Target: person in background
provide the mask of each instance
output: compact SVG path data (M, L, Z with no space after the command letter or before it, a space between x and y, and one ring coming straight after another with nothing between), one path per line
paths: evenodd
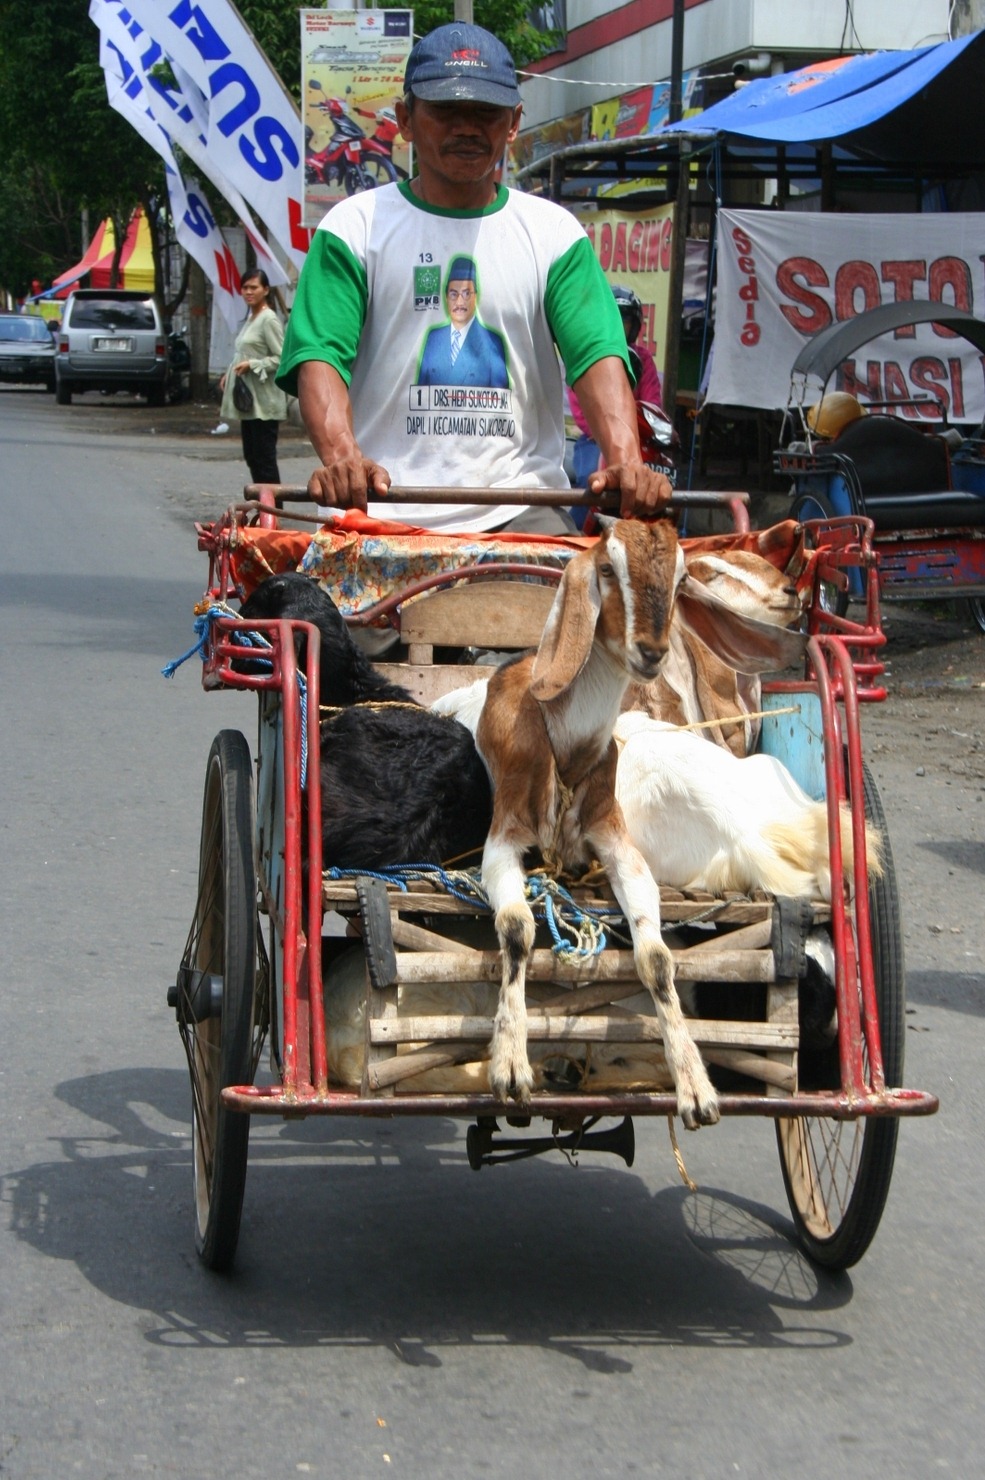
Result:
M619 310L636 380L633 394L637 402L645 401L662 408L662 386L652 353L638 338L642 327L642 304L636 293L630 288L620 285L613 285L612 293ZM600 451L574 391L569 389L568 394L570 410L581 435L574 447L573 468L576 487L587 487L587 477L599 468Z
M247 318L234 343L234 360L218 384L222 393L221 418L240 422L243 451L252 482L278 484L280 479L277 457L279 425L287 416L287 398L274 379L279 366L284 340L284 328L281 320L269 303L271 288L267 275L261 268L246 274L241 281L241 291L248 310ZM252 396L252 410L239 410L232 395L237 377L247 386Z
M321 507L369 509L370 514L440 530L475 532L511 527L560 532L573 526L561 510L527 510L518 517L515 504L385 505L390 482L409 487L502 489L570 487L564 471L564 394L558 352L607 465L590 479L590 492L617 491L623 516L658 514L673 494L669 481L642 461L625 338L611 293L585 232L562 206L497 184L497 170L518 130L522 111L513 60L505 46L485 29L456 20L418 40L409 57L396 113L402 136L414 145L415 179L359 193L335 205L317 229L301 273L277 383L300 399L301 414L320 462L307 486ZM455 262L469 258L481 283L484 322L503 342L509 376L507 385L421 385L417 374L429 332L446 318L442 292ZM552 515L552 522L520 523L533 514Z

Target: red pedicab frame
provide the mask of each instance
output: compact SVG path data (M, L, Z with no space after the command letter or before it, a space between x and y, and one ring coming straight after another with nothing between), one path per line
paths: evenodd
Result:
M256 690L261 704L256 779L249 745L238 731L219 732L207 764L197 904L176 985L169 994L185 1042L192 1080L196 1242L201 1259L214 1270L231 1265L238 1237L247 1163L249 1115L476 1116L469 1134L469 1161L476 1169L522 1143L494 1141L495 1116L505 1111L488 1093L397 1093L380 1072L357 1089L329 1083L320 943L326 908L359 913L366 950L370 1007L397 979L387 886L369 877L330 885L322 874L318 631L311 625L287 621L245 623L223 614L208 623L203 686ZM828 928L834 952L837 1035L828 1050L796 1052L797 949L790 956L791 911L774 899L767 995L777 996L786 1044L788 1069L760 1068L766 1088L719 1087L721 1114L774 1119L786 1192L800 1242L819 1264L844 1269L861 1258L876 1232L889 1190L900 1116L932 1114L939 1104L930 1093L903 1088L904 974L898 893L881 801L862 757L858 703L883 699L878 583L869 581L865 621L857 623L831 613L819 595L830 583L846 584L848 568L873 566L870 520L851 518L812 523L808 540L815 550L804 677L763 682L763 707L784 713L795 700L815 714L823 741L823 787L828 809L832 894ZM284 507L310 500L304 489L250 487L245 504L234 506L215 525L199 528L200 546L210 555L209 604L237 596L231 553L238 540L264 541L286 513L299 524L322 522ZM601 1116L674 1115L677 1099L670 1092L566 1092L536 1091L530 1112L553 1122L553 1144L591 1147L582 1130L562 1140L558 1128L591 1125ZM492 574L489 563L441 574L399 591L349 622L368 625L425 590ZM674 505L726 505L739 532L749 529L744 495L676 494ZM884 831L886 857L882 878L867 880L865 820ZM838 820L842 800L851 804L855 876L846 881ZM243 633L266 637L263 671L244 672ZM272 1084L253 1083L273 1011ZM670 901L661 889L664 923L696 918L693 900ZM494 572L559 581L560 570L502 563ZM597 1133L602 1147L633 1159L625 1134ZM572 502L572 494L524 491L523 503ZM738 901L719 901L719 922L742 920ZM299 676L294 635L302 629L307 637L305 672ZM392 490L391 498L421 501L423 490ZM464 492L444 489L434 501L461 501ZM725 1050L709 1062L739 1062Z

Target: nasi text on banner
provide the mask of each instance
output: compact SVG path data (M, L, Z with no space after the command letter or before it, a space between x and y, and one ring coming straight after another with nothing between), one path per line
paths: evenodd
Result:
M828 214L722 210L719 215L715 337L708 402L781 410L791 397L791 366L806 342L821 329L883 304L911 300L938 301L982 315L985 298L985 264L981 251L981 216L973 213L921 214ZM836 384L868 403L883 401L905 403L919 397L921 405L900 404L900 414L912 420L940 418L939 402L952 422L980 423L985 412L985 362L975 349L950 331L926 324L909 326L864 345L839 370ZM819 396L820 386L802 388L808 404Z

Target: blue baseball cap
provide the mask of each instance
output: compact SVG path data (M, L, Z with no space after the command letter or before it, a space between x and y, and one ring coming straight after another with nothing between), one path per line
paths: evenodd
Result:
M513 108L521 102L512 55L502 43L484 28L463 22L452 22L435 29L418 41L409 55L404 78L404 92L428 102L473 102Z

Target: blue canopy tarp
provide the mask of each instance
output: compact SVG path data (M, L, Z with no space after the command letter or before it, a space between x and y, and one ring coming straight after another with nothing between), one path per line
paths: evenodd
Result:
M794 146L832 141L856 157L912 162L919 165L971 163L985 159L985 116L981 104L985 71L985 31L952 41L910 51L863 53L808 66L797 71L754 81L698 115L663 128L656 138L684 134L698 141L724 139Z

